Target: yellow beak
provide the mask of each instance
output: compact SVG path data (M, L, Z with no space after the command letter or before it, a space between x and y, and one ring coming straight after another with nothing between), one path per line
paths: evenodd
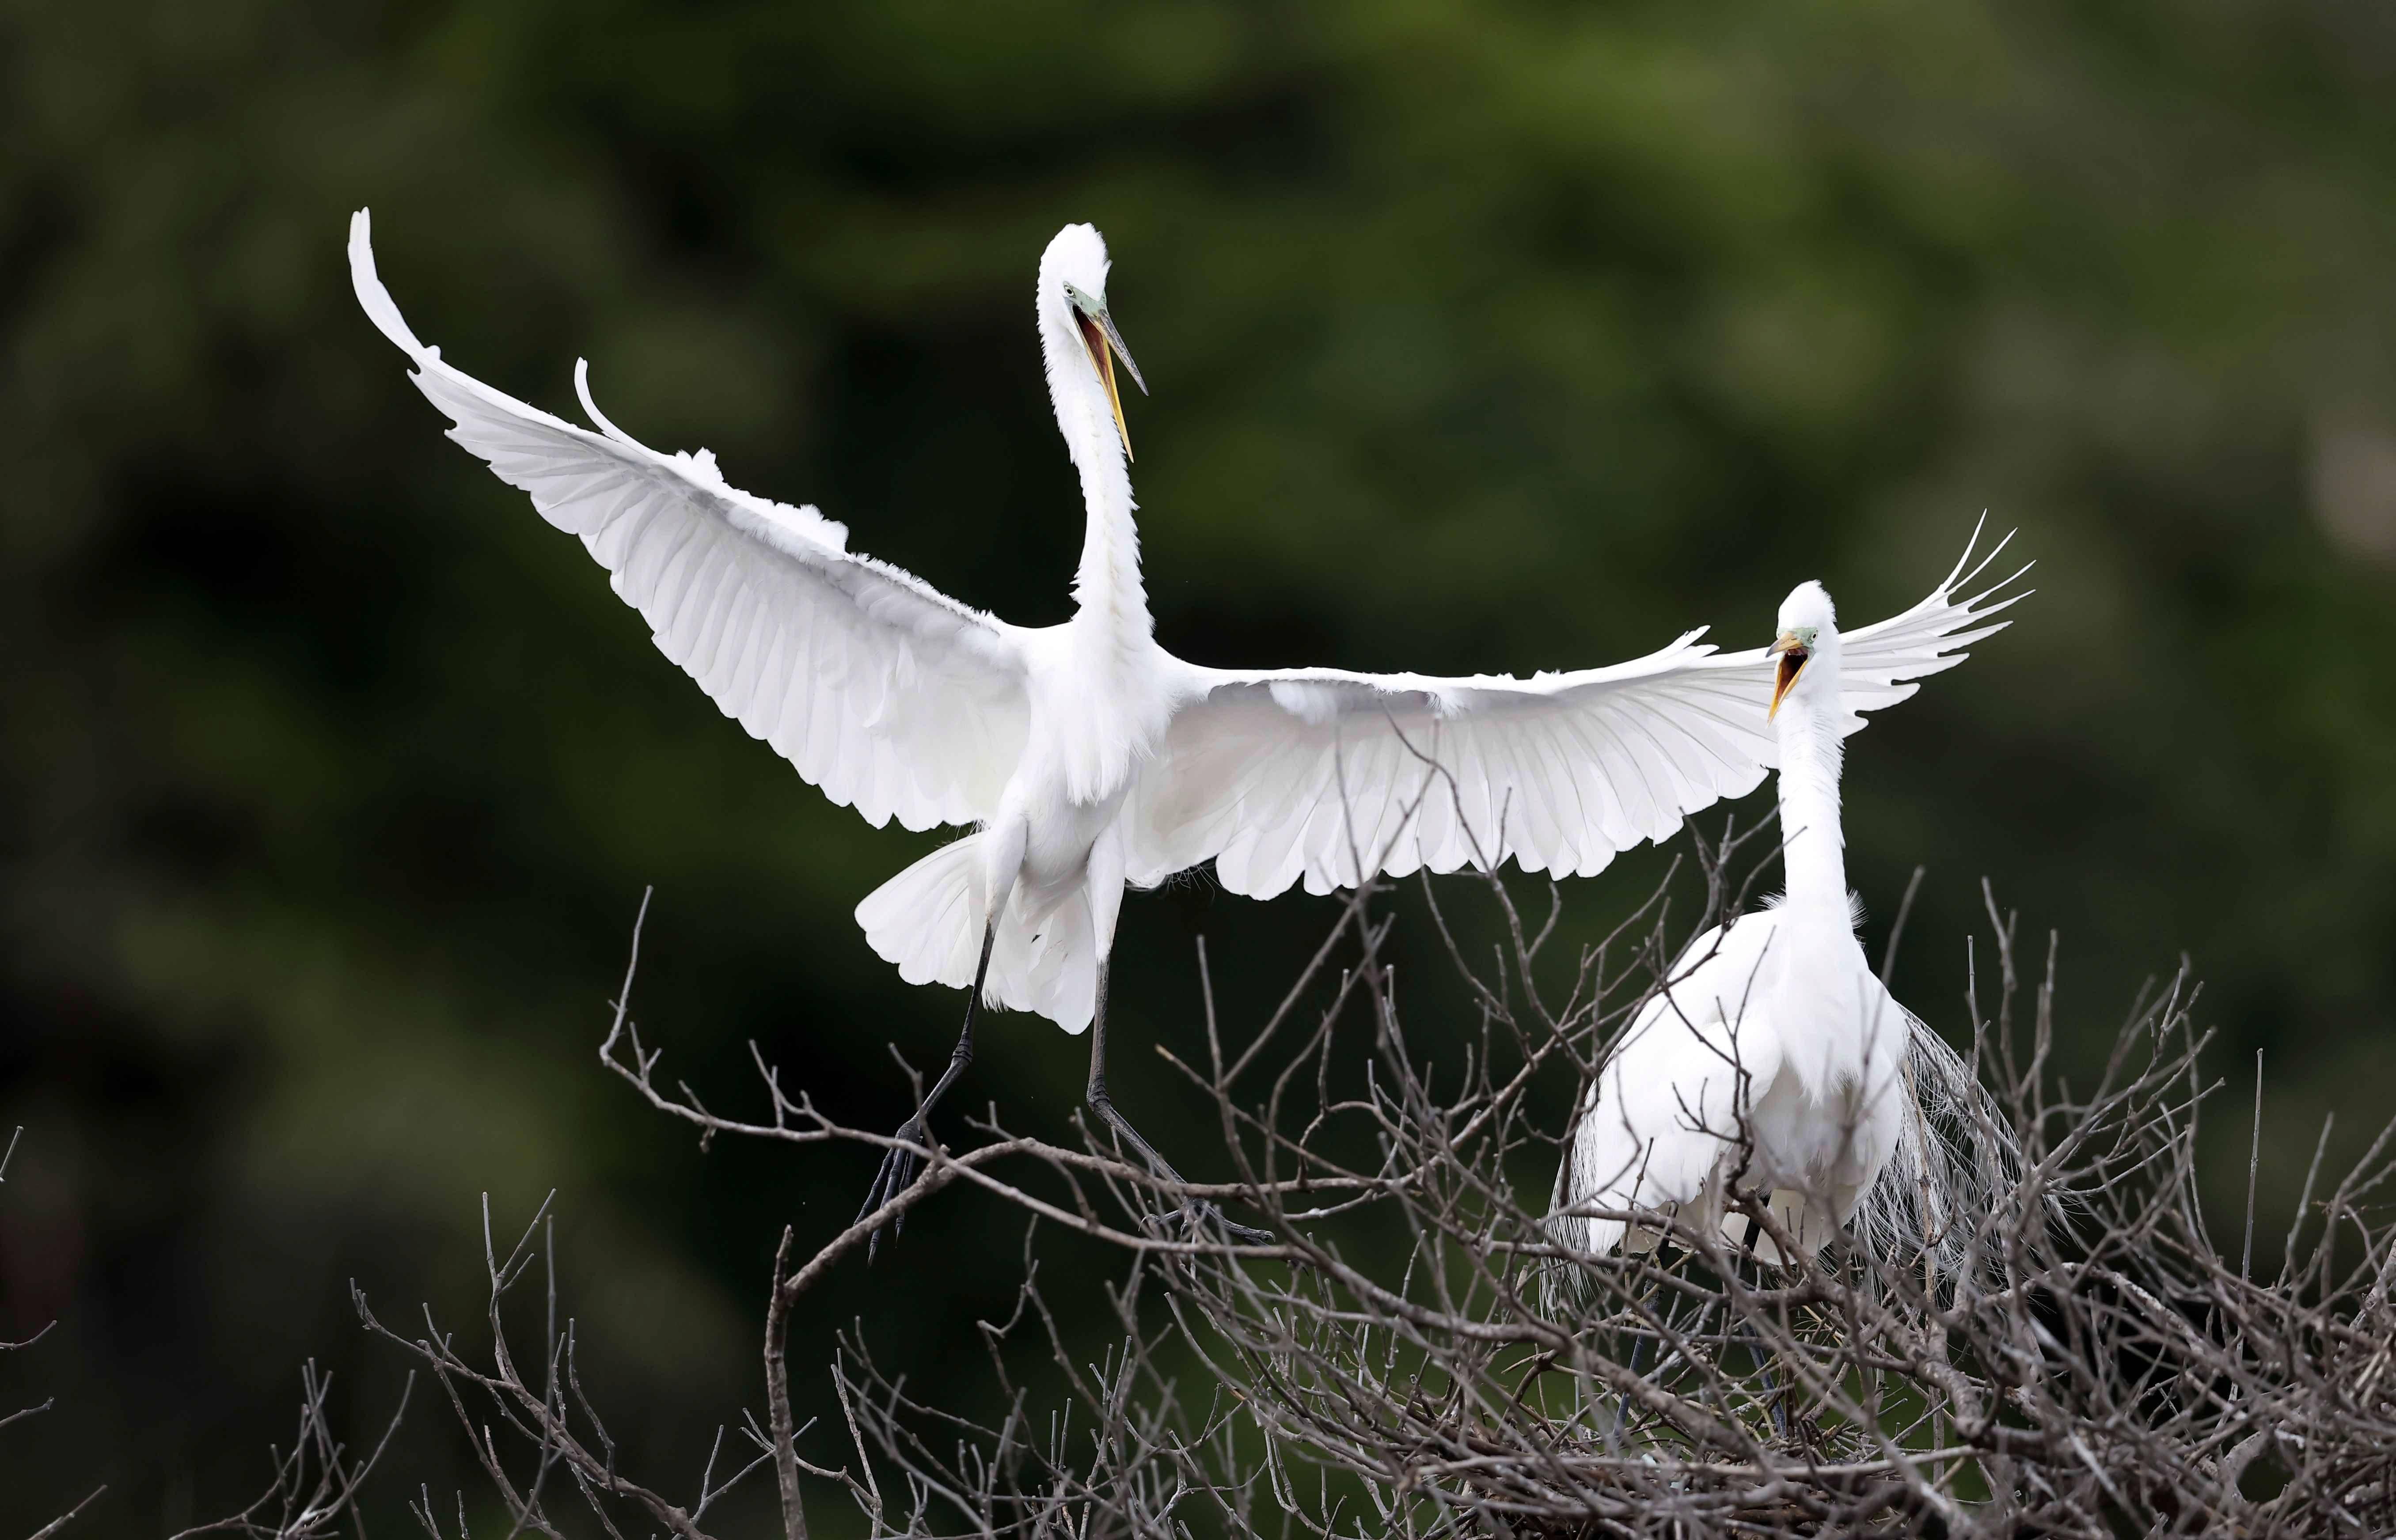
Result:
M1110 346L1097 321L1076 311L1075 318L1085 345L1106 390L1127 460L1134 458L1120 397L1113 372Z
M1113 359L1118 355L1137 384L1145 392L1145 382L1103 305L1088 299L1068 285L1074 320L1107 393L1127 460L1134 458L1113 366Z
M1790 632L1784 632L1766 653L1779 659L1767 719L1777 718L1777 708L1802 674L1810 657L1810 651Z

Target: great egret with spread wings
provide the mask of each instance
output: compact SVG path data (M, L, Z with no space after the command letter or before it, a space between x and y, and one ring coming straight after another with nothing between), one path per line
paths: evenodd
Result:
M978 1005L1032 1010L1092 1039L1086 1102L1125 1145L1166 1177L1172 1170L1111 1104L1106 1086L1106 971L1123 894L1212 858L1228 890L1264 898L1299 883L1320 894L1368 876L1517 861L1529 871L1593 874L1628 845L1670 835L1687 814L1757 785L1775 746L1749 702L1774 665L1761 653L1722 656L1692 631L1655 654L1609 668L1524 678L1208 669L1173 657L1157 644L1141 574L1116 359L1138 379L1107 305L1107 250L1092 226L1067 225L1039 261L1034 312L1054 410L1085 497L1086 525L1069 621L1021 628L956 602L900 569L847 551L845 525L731 487L707 451L665 455L639 445L599 413L579 364L576 389L595 431L574 426L463 375L415 337L376 275L365 211L353 219L350 254L357 297L462 443L585 547L651 627L657 645L752 735L770 743L812 784L878 826L967 825L973 831L915 862L865 898L856 912L871 946L909 981L967 988L965 1025L951 1063L906 1123L867 1200L870 1213L911 1180L927 1114L971 1059ZM1959 659L1989 613L1981 601L1957 599L1952 578L1915 607L1851 637L1843 730Z
M1769 1261L1782 1260L1779 1244L1729 1211L1735 1187L1762 1193L1797 1248L1810 1254L1870 1200L1867 1242L1885 1254L1892 1240L1937 1250L1950 1271L1963 1250L1957 1216L1989 1191L2018 1152L1967 1067L1894 997L1865 959L1844 870L1839 792L1850 670L1862 633L1843 638L1828 591L1808 581L1781 604L1768 682L1759 681L1747 710L1774 728L1785 887L1780 898L1696 937L1608 1054L1582 1108L1559 1182L1556 1232L1578 1250L1600 1254L1625 1241L1628 1214L1674 1214L1697 1231L1717 1230ZM1637 1250L1657 1235L1641 1225L1629 1241Z

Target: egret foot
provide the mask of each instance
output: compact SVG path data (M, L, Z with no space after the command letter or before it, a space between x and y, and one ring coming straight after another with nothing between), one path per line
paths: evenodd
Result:
M1278 1239L1270 1232L1230 1221L1216 1203L1205 1201L1191 1201L1144 1221L1148 1228L1164 1229L1178 1226L1193 1230L1209 1225L1218 1227L1233 1241L1246 1244L1272 1244ZM1086 1097L1089 1106L1114 1135L1147 1164L1152 1173L1165 1181L1186 1185L1186 1179L1151 1146L1114 1107L1102 1083L1094 1083Z
M1195 1201L1144 1220L1144 1228L1162 1232L1178 1227L1192 1232L1207 1227L1218 1228L1231 1240L1241 1244L1269 1245L1277 1243L1278 1238L1271 1232L1230 1220L1218 1204Z
M912 1186L925 1161L918 1148L901 1147L889 1149L875 1176L857 1217L861 1221ZM898 1129L893 1137L918 1148L928 1142L923 1117L919 1114ZM882 1234L878 1226L869 1240L869 1263L877 1255ZM893 1216L892 1234L903 1232L904 1213Z

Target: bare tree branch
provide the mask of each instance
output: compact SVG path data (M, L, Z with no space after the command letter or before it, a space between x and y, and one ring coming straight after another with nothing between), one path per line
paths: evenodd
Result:
M1084 1128L1078 1148L1009 1131L994 1110L878 1210L806 1248L786 1228L775 1255L763 1322L765 1413L739 1422L754 1455L729 1474L720 1432L692 1501L680 1507L626 1476L577 1368L573 1321L559 1321L546 1203L503 1257L486 1220L488 1365L432 1323L410 1339L357 1306L368 1329L429 1368L513 1529L563 1536L560 1494L570 1492L614 1540L622 1516L689 1540L725 1489L771 1464L785 1540L807 1535L806 1497L847 1503L872 1535L1283 1535L2381 1534L2396 1529L2396 1230L2378 1194L2396 1175L2386 1135L2340 1180L2318 1150L2277 1279L2252 1279L2253 1198L2236 1262L2214 1245L2197 1185L2205 1034L2187 969L2139 996L2093 1087L2076 1091L2054 1076L2056 949L2022 967L2016 923L1984 886L1991 945L1975 941L1957 1049L1909 1017L1912 1131L1853 1229L1809 1252L1764 1192L1733 1193L1743 1245L1714 1216L1558 1208L1556 1172L1589 1083L1625 1023L1685 975L1687 937L1748 907L1747 831L1729 824L1683 859L1706 889L1695 924L1675 925L1666 883L1610 935L1583 938L1554 885L1530 919L1493 873L1422 887L1431 936L1466 1006L1417 1028L1400 1008L1390 889L1370 883L1348 896L1301 975L1252 1021L1227 1019L1201 942L1204 1061L1167 1058L1219 1130L1218 1182L1178 1182L1122 1160ZM800 1422L787 1364L816 1286L883 1225L954 1186L1025 1216L1024 1275L1009 1314L980 1324L994 1417L932 1401L874 1357L866 1322L822 1337L832 1370L820 1418ZM662 1066L630 1013L641 924L599 1055L642 1102L699 1135L886 1151L891 1136L838 1122L752 1042L754 1114L717 1113ZM1063 1231L1118 1259L1101 1292L1112 1348L1091 1357L1085 1268L1068 1306L1042 1279L1043 1245ZM539 1365L519 1368L500 1304L538 1262L547 1292ZM1637 1243L1596 1254L1574 1243L1589 1217L1633 1224ZM313 1376L301 1445L338 1466ZM1271 1239L1250 1244L1213 1220L1228 1205ZM410 1507L433 1540L446 1540L428 1491ZM349 1503L371 1459L324 1489ZM1919 875L1900 908L1884 973L1909 923ZM1737 1120L1716 1132L1737 1150L1753 1146Z

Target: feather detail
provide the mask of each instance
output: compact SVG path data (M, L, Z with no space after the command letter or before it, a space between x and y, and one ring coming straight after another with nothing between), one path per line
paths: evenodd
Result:
M530 498L548 524L579 537L619 595L648 621L657 647L695 679L723 710L790 760L804 777L878 826L895 817L911 830L990 817L1023 749L1030 715L1020 631L952 601L899 569L845 551L846 529L815 510L759 498L727 485L710 452L665 455L641 445L597 409L585 365L577 363L575 391L599 431L576 427L458 372L417 339L375 272L367 213L353 217L350 252L354 288L370 320L414 363L413 382L452 421L450 435Z

